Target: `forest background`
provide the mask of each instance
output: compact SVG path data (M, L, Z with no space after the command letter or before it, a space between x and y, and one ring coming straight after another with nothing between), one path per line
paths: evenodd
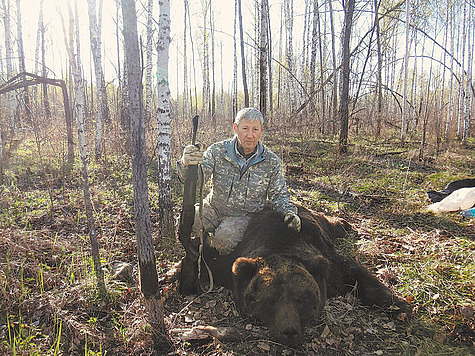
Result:
M380 337L335 326L330 335L317 328L302 347L308 352L349 350L345 334L352 334L352 353L377 352L397 353L470 352L474 340L473 223L454 214L441 217L425 212L424 190L441 188L451 180L474 177L472 101L474 93L472 75L475 34L474 4L470 1L322 1L185 1L41 0L0 0L2 23L0 34L0 161L2 222L0 335L4 349L11 353L56 354L66 352L144 354L166 348L185 353L207 353L206 349L163 337L176 325L186 303L162 277L183 254L175 238L182 191L172 168L184 145L191 141L191 117L200 114L199 142L204 146L228 136L235 113L243 106L257 106L266 117L265 142L280 155L294 200L310 208L349 219L360 234L354 247L342 246L374 271L398 293L414 304L420 316L409 332L386 322L372 323L372 328L395 332L385 344ZM139 287L113 281L115 260L128 261L142 280ZM281 352L283 345L255 341L229 346L236 353L252 350ZM222 322L233 316L214 310ZM195 317L208 318L207 314L195 310ZM212 352L225 352L214 342ZM159 334L145 327L151 323Z

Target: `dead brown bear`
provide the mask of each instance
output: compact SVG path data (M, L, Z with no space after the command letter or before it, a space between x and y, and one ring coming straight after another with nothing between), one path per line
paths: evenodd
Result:
M410 308L408 304L394 296L389 290L363 267L352 259L338 254L333 247L332 239L345 236L350 227L345 221L310 213L307 209L299 208L299 214L302 220L302 231L297 233L285 227L281 215L267 208L252 217L244 237L232 253L228 255L217 255L208 250L205 256L211 268L215 282L233 290L235 300L241 312L247 315L254 316L263 321L279 341L286 344L294 344L300 341L303 324L317 319L327 297L344 295L356 287L358 296L363 304L387 307L394 305L399 308L399 312L409 316ZM185 277L182 269L182 284Z

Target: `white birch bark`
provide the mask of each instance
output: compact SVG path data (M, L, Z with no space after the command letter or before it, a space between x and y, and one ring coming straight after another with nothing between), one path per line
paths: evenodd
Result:
M261 0L260 23L259 62L259 91L258 89L259 97L259 108L262 114L266 117L267 111L267 75L268 65L267 61L268 57L267 51L268 51L268 8L268 4L267 0Z
M161 237L168 237L173 238L175 234L173 215L173 206L171 192L171 171L170 148L170 93L168 75L169 45L170 43L170 0L162 0L160 3L159 30L157 44L157 80L158 102L157 114L158 130L158 169L159 175L158 179L159 189L159 207L160 227Z
M23 41L22 21L21 14L21 0L16 0L16 7L17 29L17 42L18 54L19 72L24 72L26 71L24 50ZM27 120L31 122L31 111L30 104L29 91L26 86L23 90L23 99L25 108L25 112Z
M331 43L333 74L332 99L332 113L331 118L332 132L335 133L336 129L336 123L338 111L337 107L338 93L338 62L336 54L336 45L335 30L333 9L332 4L332 0L328 0L329 11L330 21L331 39Z
M472 81L472 62L473 56L472 37L471 33L473 29L472 23L473 19L473 8L468 12L468 16L467 47L467 55L468 61L467 76L465 94L465 108L463 121L462 126L462 141L465 146L469 135L469 131L471 115L472 89L471 91Z
M448 144L450 137L450 130L451 122L453 117L454 95L453 85L455 73L454 72L454 59L453 54L450 58L450 74L449 87L450 91L449 96L449 103L447 111L447 116L445 128L445 143ZM448 5L447 7L450 12L450 29L451 33L450 38L450 53L454 54L454 40L455 34L454 15L454 7L449 7L451 0L447 0Z
M99 0L99 11L97 15L96 10L96 0L87 0L88 5L89 25L89 29L91 49L94 65L94 69L98 101L98 106L95 117L96 121L95 150L96 159L100 159L102 155L103 131L104 122L108 120L109 116L109 113L104 75L102 64L101 43L101 30L100 25L102 21L101 17L102 11L102 0Z
M80 52L79 27L79 17L76 3L75 14L75 26L71 25L70 29L75 31L76 47L76 53L74 53L74 48L70 48L69 53L72 56L71 61L73 65L74 77L74 86L76 105L76 116L78 136L78 141L81 160L81 166L83 189L84 198L87 222L94 264L95 276L96 274L98 289L103 297L106 293L106 289L104 280L104 276L101 264L99 250L99 245L96 233L93 208L90 192L90 187L88 175L88 160L85 133L86 105L84 84L81 67ZM70 24L74 21L71 8L69 6Z
M457 127L457 138L460 142L462 139L462 135L464 116L465 94L465 83L466 79L465 70L465 64L466 42L466 25L467 19L466 12L467 14L466 7L466 3L464 3L463 10L463 15L462 30L461 34L462 38L462 45L461 66L460 71L461 69L461 74L459 103L459 107Z
M234 118L237 112L237 92L238 80L237 76L238 66L237 60L238 56L237 49L237 28L238 12L239 0L235 0L234 22L233 33L233 47L234 51L233 71L232 95L231 117Z
M146 44L146 56L145 79L145 108L146 122L148 122L151 116L152 110L152 87L153 47L153 34L154 30L153 25L153 0L148 0L147 9L147 21Z
M6 56L5 60L6 66L6 80L10 79L14 74L13 57L13 52L11 31L10 10L10 0L1 0L3 19L4 30L5 52ZM15 123L14 115L16 107L16 101L15 96L13 91L6 94L7 98L8 105L7 110L7 115L10 121L10 130L14 131Z
M202 1L203 21L203 65L202 69L203 79L202 108L202 114L203 118L207 118L209 115L209 105L210 89L209 66L209 38L208 25L209 1L207 0Z
M188 52L187 45L187 35L188 27L187 22L188 4L188 0L184 0L184 11L185 17L184 15L183 46L183 105L183 117L186 118L190 117L190 112L188 104L189 99L188 98L188 63L187 50Z
M410 49L409 44L409 35L410 31L409 20L410 19L409 12L409 1L406 1L406 5L405 9L406 13L405 18L406 23L405 26L405 46L404 65L404 69L403 92L403 108L402 112L401 133L401 140L405 142L407 130L407 110L408 112L407 105L407 87L408 83L407 79L408 75L408 69L409 53Z

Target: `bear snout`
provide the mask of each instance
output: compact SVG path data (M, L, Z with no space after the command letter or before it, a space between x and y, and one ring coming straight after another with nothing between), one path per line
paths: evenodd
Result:
M300 335L298 330L295 326L291 325L287 325L281 330L280 334L280 338L281 342L287 345L293 345L299 343L300 339Z
M297 308L295 304L291 303L280 303L277 307L275 317L273 330L272 330L278 340L284 344L289 345L294 345L300 343L301 333L301 323Z

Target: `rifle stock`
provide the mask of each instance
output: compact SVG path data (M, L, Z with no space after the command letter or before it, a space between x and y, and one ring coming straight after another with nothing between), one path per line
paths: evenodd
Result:
M192 248L190 238L195 216L195 211L196 191L198 176L198 166L194 165L195 166L189 166L187 172L184 185L183 202L181 212L178 232L178 236L180 241L184 247L187 255L191 257L198 258L198 251ZM193 123L192 144L195 145L198 122L199 115L196 115L193 119Z

